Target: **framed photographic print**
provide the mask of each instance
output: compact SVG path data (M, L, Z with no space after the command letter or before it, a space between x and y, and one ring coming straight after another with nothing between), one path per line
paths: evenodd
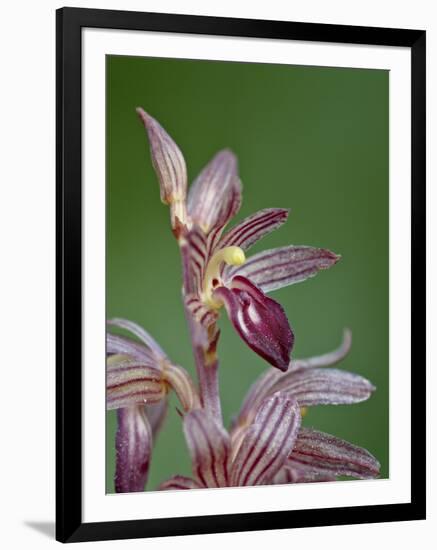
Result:
M419 519L425 517L425 31L66 8L57 11L57 539L66 542Z

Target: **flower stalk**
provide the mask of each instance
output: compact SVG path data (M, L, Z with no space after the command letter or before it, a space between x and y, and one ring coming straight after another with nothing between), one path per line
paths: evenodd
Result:
M182 244L180 247L182 257L183 277L183 298L185 305L185 313L191 337L191 342L199 387L200 400L204 409L208 411L217 419L222 423L222 414L219 390L219 380L218 375L219 365L216 351L218 340L220 334L215 322L207 327L205 327L197 321L192 312L187 306L184 297L189 295L193 292L192 283L192 278L189 270L190 262L183 259L185 255L189 254L189 250L186 244Z

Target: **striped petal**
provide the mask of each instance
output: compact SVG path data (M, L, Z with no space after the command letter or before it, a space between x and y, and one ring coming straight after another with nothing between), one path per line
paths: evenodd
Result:
M235 422L235 426L245 424L252 419L263 399L278 389L284 380L286 385L288 380L292 379L295 372L301 369L307 369L319 367L327 367L336 364L346 357L350 350L352 339L351 330L345 329L343 335L343 340L341 345L335 350L326 354L310 358L300 359L292 359L289 370L284 374L276 369L269 368L255 381L249 390L245 398L237 418ZM371 392L374 388L368 382L360 379L364 381L364 385Z
M240 446L232 466L231 485L236 486L259 485L268 483L283 466L292 450L300 425L301 420L299 407L294 400L282 395L279 392L265 400L259 409L253 423L248 429Z
M230 285L231 288L221 287L217 288L213 295L215 299L223 302L230 320L239 335L248 346L272 365L283 371L287 371L290 360L290 355L294 340L294 336L282 307L276 302L269 298L248 280L242 277L234 277Z
M194 410L184 416L184 431L187 443L192 459L194 477L205 487L224 487L228 486L228 463L230 451L229 437L227 433L213 417L203 410Z
M209 307L196 295L190 294L185 299L185 303L188 310L198 323L200 323L203 327L208 328L212 324L217 321L219 316L217 312Z
M148 332L135 322L120 318L114 318L107 321L107 324L123 329L129 332L138 338L154 355L158 359L166 359L167 357L165 353L156 341Z
M296 399L300 406L308 406L332 404L349 404L358 403L367 400L376 388L366 379L356 374L341 370L335 369L324 369L314 368L312 369L292 370L279 378L270 388L269 392L280 391Z
M152 434L154 443L155 443L158 434L162 427L166 417L168 410L168 398L164 398L160 402L145 405L145 410L150 426L152 430Z
M204 487L197 482L197 481L191 478L179 475L176 475L160 484L158 490L176 490L199 489Z
M117 356L108 358L107 377L107 389L106 394L108 410L126 407L135 404L155 403L166 397L166 389L162 374L160 370L143 363L131 360L117 360Z
M152 162L159 181L161 201L166 204L184 200L186 196L187 184L187 172L184 158L179 148L168 134L157 121L141 108L137 108L137 112L147 131L150 147Z
M208 260L208 246L207 237L199 227L195 226L188 233L186 236L186 240L189 248L188 259L188 265L186 266L194 283L194 291L198 293L201 291L203 278Z
M328 250L304 246L288 246L264 251L251 257L243 265L226 269L227 281L238 275L247 277L264 292L272 291L307 279L316 275L320 270L329 268L339 260L339 256Z
M260 404L269 394L271 388L275 382L283 376L282 372L275 368L268 368L253 384L246 395L235 423L235 426L246 424L247 422L252 420L255 415Z
M164 372L165 380L167 381L178 397L185 412L196 408L200 408L200 399L191 377L186 370L179 366L171 365L167 365Z
M341 475L364 479L378 477L381 464L366 450L328 434L307 428L302 428L298 435L292 452L287 462L288 466L298 468L304 466L309 467L314 473L337 476Z
M307 368L326 367L332 366L340 362L347 356L350 351L352 343L352 332L348 329L343 330L343 339L341 345L335 350L322 355L308 358L292 360L291 369L295 370Z
M121 336L108 333L106 335L106 351L107 355L118 354L126 355L138 361L142 361L151 365L156 365L156 358L152 352L142 344L128 338Z
M192 221L202 229L205 233L209 233L212 229L223 227L239 210L241 203L241 183L238 176L237 160L234 154L228 150L223 150L214 156L214 157L199 175L190 188L188 198L188 213Z
M118 410L117 414L118 426L116 436L116 458L115 489L117 493L139 492L144 490L148 474L152 444L152 432L144 410L144 406L139 406L136 405Z
M288 219L289 209L269 208L257 212L246 218L240 223L227 232L223 237L220 243L220 248L231 246L238 246L243 249L246 250L260 239L280 227Z

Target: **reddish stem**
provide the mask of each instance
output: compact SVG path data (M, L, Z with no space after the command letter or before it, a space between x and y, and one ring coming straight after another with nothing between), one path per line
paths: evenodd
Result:
M211 354L209 353L212 346L216 344L207 333L206 329L196 321L189 310L185 306L185 312L190 331L191 341L198 379L200 396L203 408L208 411L222 424L222 415L219 391L218 370L219 365L214 353L214 360L207 359ZM194 291L192 278L190 277L188 256L189 252L187 245L180 245L181 250L183 273L183 294L186 295Z

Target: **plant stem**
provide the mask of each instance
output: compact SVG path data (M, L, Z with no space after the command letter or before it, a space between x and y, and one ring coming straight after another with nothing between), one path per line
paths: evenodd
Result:
M211 357L211 349L216 343L206 329L196 321L190 311L185 306L185 312L190 331L190 335L195 362L199 386L199 392L203 408L211 413L218 422L223 423L222 417L221 404L219 392L218 370L219 364L214 351ZM181 244L180 247L182 257L183 277L183 296L190 294L194 291L192 278L189 271L189 262L188 258L189 250L187 244Z

